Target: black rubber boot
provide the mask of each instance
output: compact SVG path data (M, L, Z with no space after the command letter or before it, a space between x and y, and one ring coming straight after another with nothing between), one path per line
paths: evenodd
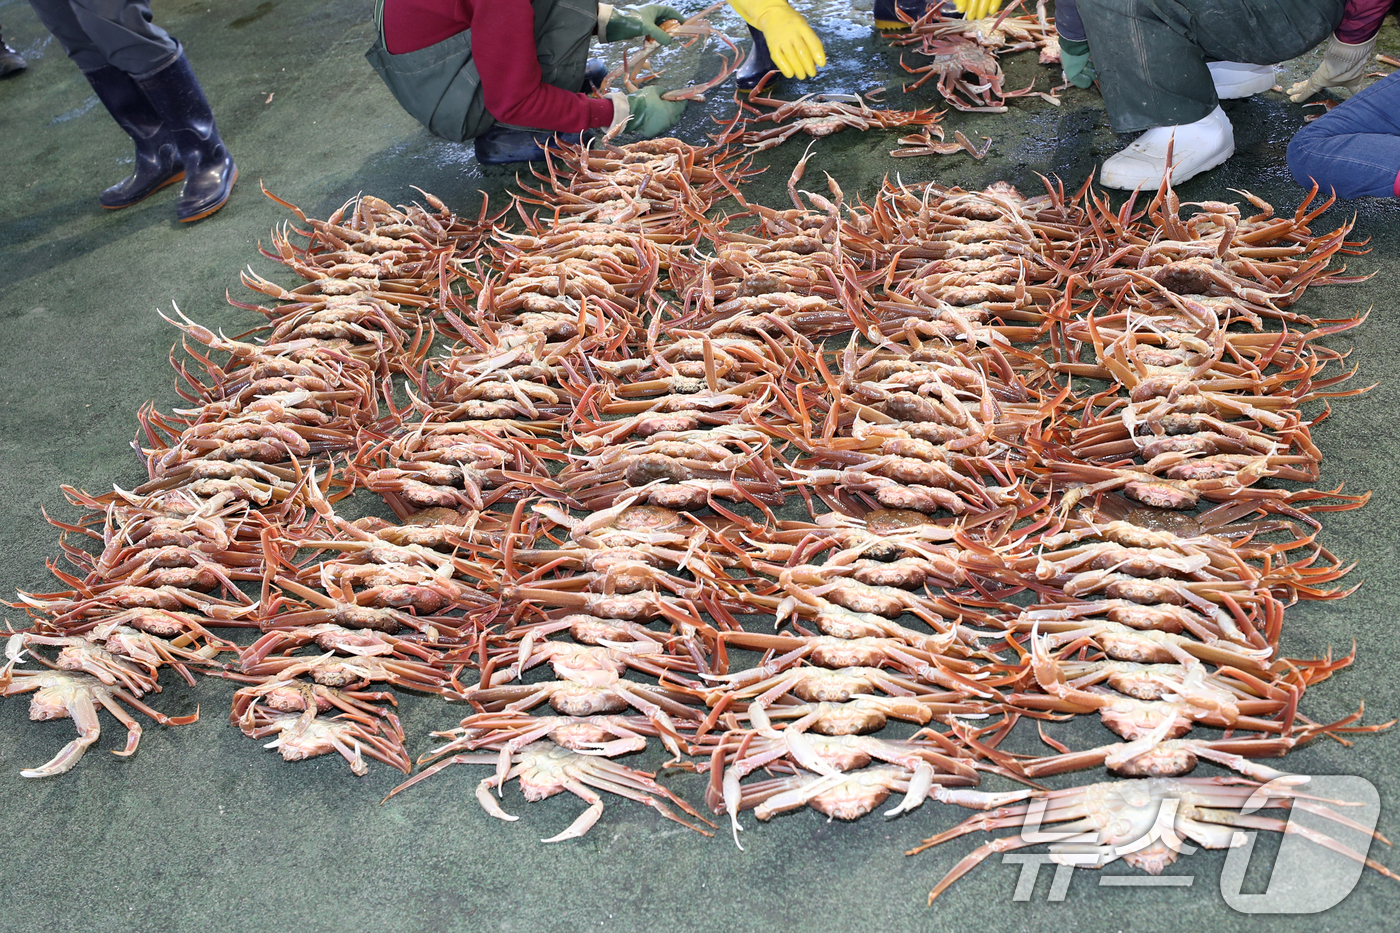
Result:
M581 93L588 93L598 88L606 76L607 68L603 60L595 58L587 61Z
M748 26L753 40L752 48L748 56L735 73L737 87L742 90L750 90L759 84L767 74L778 70L770 55L766 40L762 32L751 25Z
M105 209L118 209L138 203L158 190L185 177L178 148L145 93L127 73L109 65L84 75L113 119L131 138L135 145L135 167L131 176L102 192L99 201Z
M210 106L182 50L170 65L135 80L165 125L166 131L178 149L185 173L185 182L177 207L177 216L180 222L192 222L206 217L220 209L227 201L237 177L237 168L219 135Z
M536 130L508 127L496 123L487 131L474 139L475 153L478 163L492 165L539 161L545 161L545 146L550 144L556 136L564 142L577 145L581 140L583 133L557 133L546 130Z
M8 46L3 40L3 36L0 36L0 77L6 77L27 69L27 62L16 50Z

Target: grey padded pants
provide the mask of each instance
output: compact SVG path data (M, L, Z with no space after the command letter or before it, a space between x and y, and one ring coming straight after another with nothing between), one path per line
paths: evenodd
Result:
M68 55L83 72L93 72L110 65L135 77L151 74L170 64L180 53L179 44L162 29L153 23L149 0L30 0L31 5L44 25L59 41Z
M1218 104L1207 62L1212 60L1271 65L1297 57L1325 41L1341 20L1346 0L1079 0L1078 4L1113 131L1126 132L1194 122L1207 116Z

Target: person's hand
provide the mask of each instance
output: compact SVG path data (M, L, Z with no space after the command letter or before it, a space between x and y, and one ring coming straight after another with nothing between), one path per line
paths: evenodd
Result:
M1091 63L1088 42L1081 40L1069 40L1062 36L1058 38L1062 68L1065 80L1079 88L1088 88L1097 78L1097 74Z
M1375 36L1365 42L1353 45L1341 42L1334 34L1328 41L1323 61L1312 76L1291 86L1287 92L1292 101L1301 103L1322 89L1330 87L1344 87L1353 93L1359 89L1376 43Z
M675 40L658 25L670 20L684 20L684 14L668 6L660 4L647 4L632 10L614 9L608 20L603 38L603 42L613 42L637 37L645 35L663 46L669 45Z
M783 0L729 0L730 4L747 23L764 34L772 61L786 78L813 78L818 68L826 65L826 56L821 42L802 16L796 12Z
M640 136L650 138L660 134L675 124L680 118L686 107L686 101L667 101L662 99L661 92L654 87L647 87L627 97L630 116L626 129Z
M969 20L983 19L999 11L1002 5L1002 0L954 0L954 4L957 10L963 14L964 19Z

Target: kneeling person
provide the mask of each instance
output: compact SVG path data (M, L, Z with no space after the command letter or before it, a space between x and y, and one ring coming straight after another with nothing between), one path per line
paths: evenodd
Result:
M578 138L583 131L596 128L623 129L645 137L659 135L679 120L686 103L665 101L654 87L629 95L617 92L600 99L584 94L602 79L601 63L590 63L587 54L592 37L608 42L648 35L665 46L673 41L657 24L684 16L666 5L645 5L626 11L589 0L390 0L379 0L376 11L379 37L366 56L403 107L433 134L455 142L474 140L478 162L496 164L543 159L543 146L554 133Z
M1271 65L1297 57L1327 39L1343 16L1345 0L1077 0L1079 12L1112 129L1119 133L1145 130L1138 140L1104 161L1099 179L1104 186L1123 189L1155 188L1167 175L1175 185L1224 162L1234 153L1233 127L1219 103L1220 98L1245 96L1273 83ZM1085 60L1073 56L1065 62L1069 80L1071 66L1082 70ZM1166 164L1168 148L1172 151L1171 165Z

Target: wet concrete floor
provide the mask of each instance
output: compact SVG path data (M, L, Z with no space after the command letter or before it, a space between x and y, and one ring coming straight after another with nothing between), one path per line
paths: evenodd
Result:
M197 726L149 729L134 759L114 758L122 734L114 722L76 770L53 780L24 781L17 771L48 759L72 735L70 723L29 723L24 698L0 703L0 866L6 879L0 922L4 931L129 930L1028 930L1103 931L1396 929L1400 884L1368 872L1345 902L1317 917L1243 915L1227 908L1219 893L1222 853L1198 853L1168 871L1195 879L1190 887L1104 888L1093 873L1079 872L1062 901L1050 902L1048 871L1028 901L1013 902L1019 869L994 856L927 909L926 891L979 837L908 859L902 850L965 815L932 805L899 820L833 824L809 810L753 827L740 853L724 835L709 840L615 800L583 841L541 846L581 810L573 797L528 806L511 790L505 801L522 819L510 825L484 815L470 793L479 775L467 768L379 806L400 775L377 765L361 780L334 757L288 765L225 723L231 685L209 680L194 690L170 681L156 704L172 715L202 708ZM223 301L245 265L288 285L296 283L256 249L288 214L258 192L258 183L321 217L360 191L407 202L418 186L469 212L485 190L499 204L515 171L477 167L467 149L433 139L400 110L362 57L371 39L370 0L244 0L154 3L156 18L185 43L243 175L226 209L192 228L175 223L173 189L119 213L100 210L95 195L129 170L130 145L23 2L0 0L4 37L30 58L30 71L0 86L0 592L61 589L44 567L60 553L43 511L68 516L60 484L96 491L139 483L144 474L130 448L139 405L178 406L167 355L176 333L156 314L174 303L199 322L238 334L255 322ZM1395 306L1400 240L1394 201L1341 204L1326 219L1336 225L1352 215L1373 249L1349 263L1368 283L1310 291L1301 310L1327 318L1373 309L1367 323L1331 344L1350 348L1367 395L1336 400L1314 437L1326 455L1323 483L1376 492L1365 509L1326 515L1322 543L1357 563L1355 596L1290 609L1283 647L1299 657L1357 645L1357 663L1308 693L1304 712L1321 721L1343 716L1364 699L1371 723L1396 716L1397 498L1400 432L1389 420L1400 384ZM1059 107L1028 97L1003 115L948 115L945 126L994 140L989 158L890 159L897 131L840 134L817 144L803 186L822 191L821 172L831 172L849 196L872 193L886 174L973 187L1004 179L1034 193L1038 174L1056 174L1074 187L1116 146L1095 93L1070 90ZM1307 112L1276 92L1225 105L1237 130L1237 156L1181 188L1182 200L1233 199L1242 187L1290 212L1302 197L1285 170L1284 148ZM818 80L779 88L781 94L889 89L889 106L928 104L922 95L904 98L898 58L870 28L869 1L812 5L833 62ZM1322 741L1287 759L1293 771L1365 775L1381 789L1381 832L1400 837L1400 733L1360 737L1353 747ZM785 204L784 182L806 143L798 139L760 157L772 169L745 189L767 204ZM454 726L459 711L407 696L400 710L416 755L430 730ZM696 142L734 111L724 92L708 105L692 105L675 133ZM1025 55L1008 63L1010 88L1052 77ZM668 775L663 780L692 801L701 795L695 776ZM1245 891L1263 890L1270 858L1258 852ZM1400 869L1400 858L1377 844L1372 854ZM1292 65L1284 84L1308 73L1304 63Z

